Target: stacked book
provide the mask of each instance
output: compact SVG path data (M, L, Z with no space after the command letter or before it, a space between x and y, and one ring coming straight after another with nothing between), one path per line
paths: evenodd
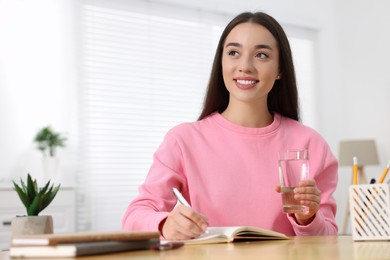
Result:
M10 257L21 258L52 257L71 257L111 253L138 250L152 249L160 246L160 236L159 232L145 232L131 231L127 232L121 231L102 231L100 232L82 232L74 233L52 234L14 236L11 241L10 252Z

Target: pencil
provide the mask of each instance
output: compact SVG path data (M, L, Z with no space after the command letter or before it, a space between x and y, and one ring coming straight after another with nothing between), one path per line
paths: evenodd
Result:
M354 158L353 156L353 184L356 185L358 184L358 163L356 155Z
M382 173L382 174L379 180L379 184L382 184L389 170L390 166L390 161L389 161L386 167Z

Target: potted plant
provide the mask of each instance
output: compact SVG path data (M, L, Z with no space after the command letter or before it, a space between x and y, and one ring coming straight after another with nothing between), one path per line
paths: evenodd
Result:
M50 126L47 126L38 131L34 139L37 144L37 149L42 152L43 156L43 168L44 176L46 180L56 177L57 172L59 164L59 158L55 156L57 152L57 148L61 147L65 147L67 138L63 136L59 133L54 131Z
M65 147L65 144L67 139L60 134L52 130L50 126L49 126L42 128L36 135L34 139L35 143L36 141L38 145L38 150L40 150L45 157L49 156L50 157L55 157L56 153L56 149L59 147Z
M28 174L26 184L21 178L19 186L14 180L13 182L14 188L26 209L27 213L27 216L18 216L12 220L11 226L13 235L36 234L40 234L53 233L53 223L52 216L39 216L39 213L47 207L52 202L60 188L60 183L58 186L54 187L50 180L42 187L38 187L37 180L32 178L30 174Z

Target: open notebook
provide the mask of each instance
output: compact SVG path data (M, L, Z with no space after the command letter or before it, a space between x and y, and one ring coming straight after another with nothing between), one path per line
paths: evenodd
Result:
M206 232L199 237L194 239L187 240L181 241L187 244L200 244L221 243L225 243L238 241L249 240L264 240L287 239L291 239L284 234L270 230L264 229L258 227L248 226L232 226L230 227L209 227Z

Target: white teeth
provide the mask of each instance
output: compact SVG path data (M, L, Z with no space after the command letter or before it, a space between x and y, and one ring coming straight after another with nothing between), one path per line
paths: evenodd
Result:
M256 82L257 81L245 80L238 80L236 81L240 84L246 85L255 84Z

